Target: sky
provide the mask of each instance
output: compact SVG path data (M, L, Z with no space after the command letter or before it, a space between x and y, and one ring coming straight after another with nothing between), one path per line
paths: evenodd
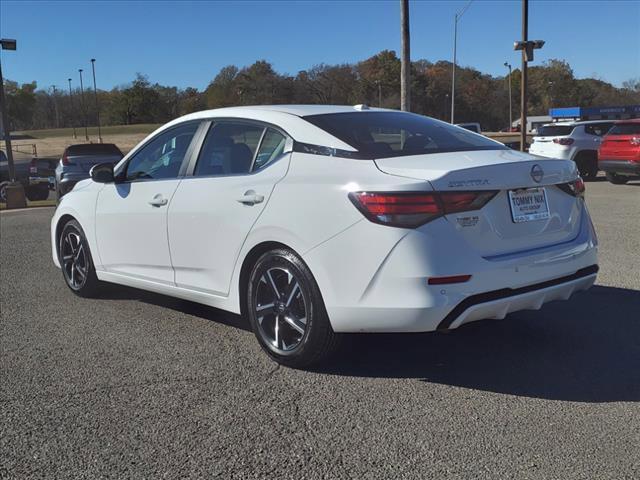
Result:
M18 51L2 51L2 69L5 77L22 83L36 80L40 88L68 88L67 78L78 84L78 68L84 68L85 82L90 82L91 58L96 58L97 88L108 89L131 82L137 72L148 75L150 81L169 86L205 88L223 66L232 64L242 67L261 59L269 60L278 72L292 74L320 63L334 64L361 61L384 49L394 50L400 55L399 0L321 1L136 1L43 1L39 2L0 0L0 37L18 39ZM530 0L529 5L529 38L546 40L544 49L536 51L534 65L553 58L569 61L577 78L593 77L621 86L625 80L640 77L640 0ZM519 68L520 57L513 49L513 41L521 37L521 2L517 0L474 0L458 22L458 63L494 75L505 75L505 60ZM411 59L452 60L453 17L468 1L410 1Z

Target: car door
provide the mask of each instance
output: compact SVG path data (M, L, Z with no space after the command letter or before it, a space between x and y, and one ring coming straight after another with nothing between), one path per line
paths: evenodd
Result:
M176 286L207 293L225 296L229 293L231 276L241 248L248 234L267 203L276 183L286 175L292 142L283 132L247 121L215 121L210 127L197 159L187 175L179 185L169 209L169 241Z
M116 173L117 182L105 185L98 196L96 207L96 234L101 264L109 272L165 284L175 284L167 237L167 211L186 168L186 163L192 150L191 146L200 122L192 122L183 124L160 133L134 154Z

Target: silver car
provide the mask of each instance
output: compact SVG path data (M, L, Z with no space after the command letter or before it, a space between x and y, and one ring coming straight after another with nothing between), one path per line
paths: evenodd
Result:
M71 145L66 148L55 171L56 195L58 200L72 189L77 182L89 178L89 172L92 166L97 164L110 162L115 164L123 158L123 154L117 146L113 144L100 143L102 144L81 144Z

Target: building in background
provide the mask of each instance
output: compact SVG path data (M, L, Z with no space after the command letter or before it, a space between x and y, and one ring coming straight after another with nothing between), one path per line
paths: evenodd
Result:
M574 107L554 108L549 110L549 114L553 122L561 121L598 120L619 120L635 118L640 118L640 105L629 105L627 106L591 107L584 108L582 107Z

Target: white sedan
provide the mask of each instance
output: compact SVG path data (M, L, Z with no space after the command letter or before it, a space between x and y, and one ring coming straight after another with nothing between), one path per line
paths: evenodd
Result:
M301 368L328 358L344 332L419 332L452 329L474 320L505 317L509 312L539 308L546 302L565 298L594 284L598 268L596 235L583 199L584 185L573 162L535 157L508 149L501 144L467 130L423 116L360 106L274 106L225 108L191 114L175 120L155 131L117 164L95 165L90 179L80 182L60 202L51 223L53 259L71 290L80 296L99 296L102 282L116 283L190 300L247 316L262 348L277 362Z

